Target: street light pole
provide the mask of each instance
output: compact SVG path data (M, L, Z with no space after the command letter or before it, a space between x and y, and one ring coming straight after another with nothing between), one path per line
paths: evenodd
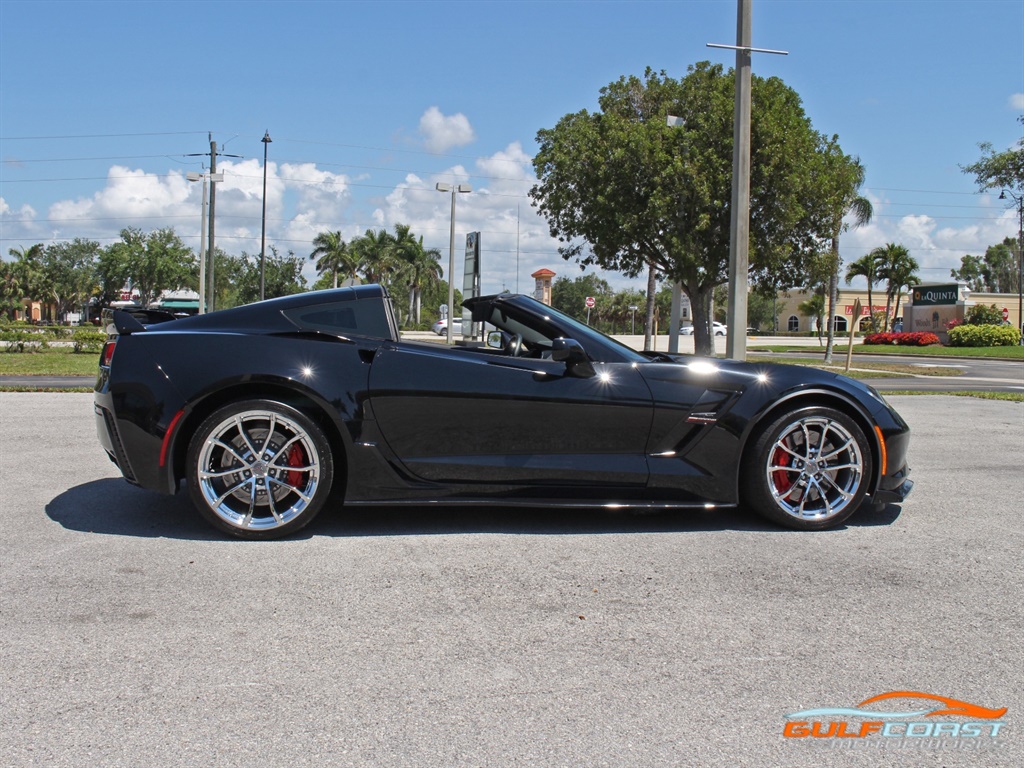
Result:
M265 251L266 229L266 201L267 179L267 166L268 146L272 141L269 135L269 131L265 131L265 135L261 140L264 145L263 184L262 216L261 239L260 274L260 301L264 300L265 296Z
M455 220L456 198L457 193L468 193L473 190L470 184L450 184L438 182L435 187L438 192L451 192L450 237L449 272L448 277L449 284L447 330L447 345L453 345L454 284L454 276Z

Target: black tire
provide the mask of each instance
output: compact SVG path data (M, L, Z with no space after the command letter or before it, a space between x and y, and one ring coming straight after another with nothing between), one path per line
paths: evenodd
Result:
M872 457L870 445L861 427L852 418L841 412L827 407L810 407L786 413L774 419L754 435L745 454L740 485L742 501L760 515L783 526L800 530L821 530L837 526L850 517L863 503L872 474Z
M280 403L263 400L250 400L224 406L209 416L193 436L188 451L188 487L191 500L203 517L218 529L245 539L273 539L291 534L310 524L329 497L334 474L333 461L328 440L318 425L300 411Z

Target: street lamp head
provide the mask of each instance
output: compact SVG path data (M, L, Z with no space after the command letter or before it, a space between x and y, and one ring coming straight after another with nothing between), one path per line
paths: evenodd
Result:
M186 177L188 181L193 182L199 181L203 178L203 174L196 172L187 172Z
M1007 199L1006 198L1006 192L1005 190L1001 190L1000 194L998 199L1003 200Z
M460 193L467 193L472 192L472 186L468 184L459 184L457 187L457 191Z
M446 183L438 182L435 186L435 190L442 192L450 192L452 189L452 185Z
M267 144L272 143L272 139L269 135L269 131L265 131L265 135L264 136L261 140L262 143Z

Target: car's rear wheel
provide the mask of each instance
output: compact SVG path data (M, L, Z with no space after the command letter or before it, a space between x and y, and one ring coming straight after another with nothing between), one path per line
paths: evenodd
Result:
M253 400L228 405L211 414L200 426L191 441L188 453L188 486L192 501L204 518L221 530L243 538L264 539L281 537L298 531L312 521L324 504L329 494L333 477L333 462L328 440L317 424L297 409L273 401Z
M872 457L867 438L858 424L846 414L830 408L812 407L784 414L768 424L755 435L742 467L741 490L744 502L761 515L784 526L804 530L821 530L841 524L860 507L865 497L872 472Z

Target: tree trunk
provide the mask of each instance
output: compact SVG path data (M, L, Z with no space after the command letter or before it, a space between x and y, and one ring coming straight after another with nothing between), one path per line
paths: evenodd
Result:
M645 328L645 332L644 351L652 351L652 338L654 323L654 309L656 290L656 270L653 264L648 264L649 268L647 288L647 306Z
M691 303L694 332L695 354L699 356L708 357L714 357L714 338L712 334L710 319L713 297L714 287L684 284L683 287Z
M832 243L832 254L833 264L829 279L828 293L826 311L827 341L824 359L825 364L832 364L835 328L835 306L838 300L838 273L840 264L839 255L839 244L838 237L834 237Z

